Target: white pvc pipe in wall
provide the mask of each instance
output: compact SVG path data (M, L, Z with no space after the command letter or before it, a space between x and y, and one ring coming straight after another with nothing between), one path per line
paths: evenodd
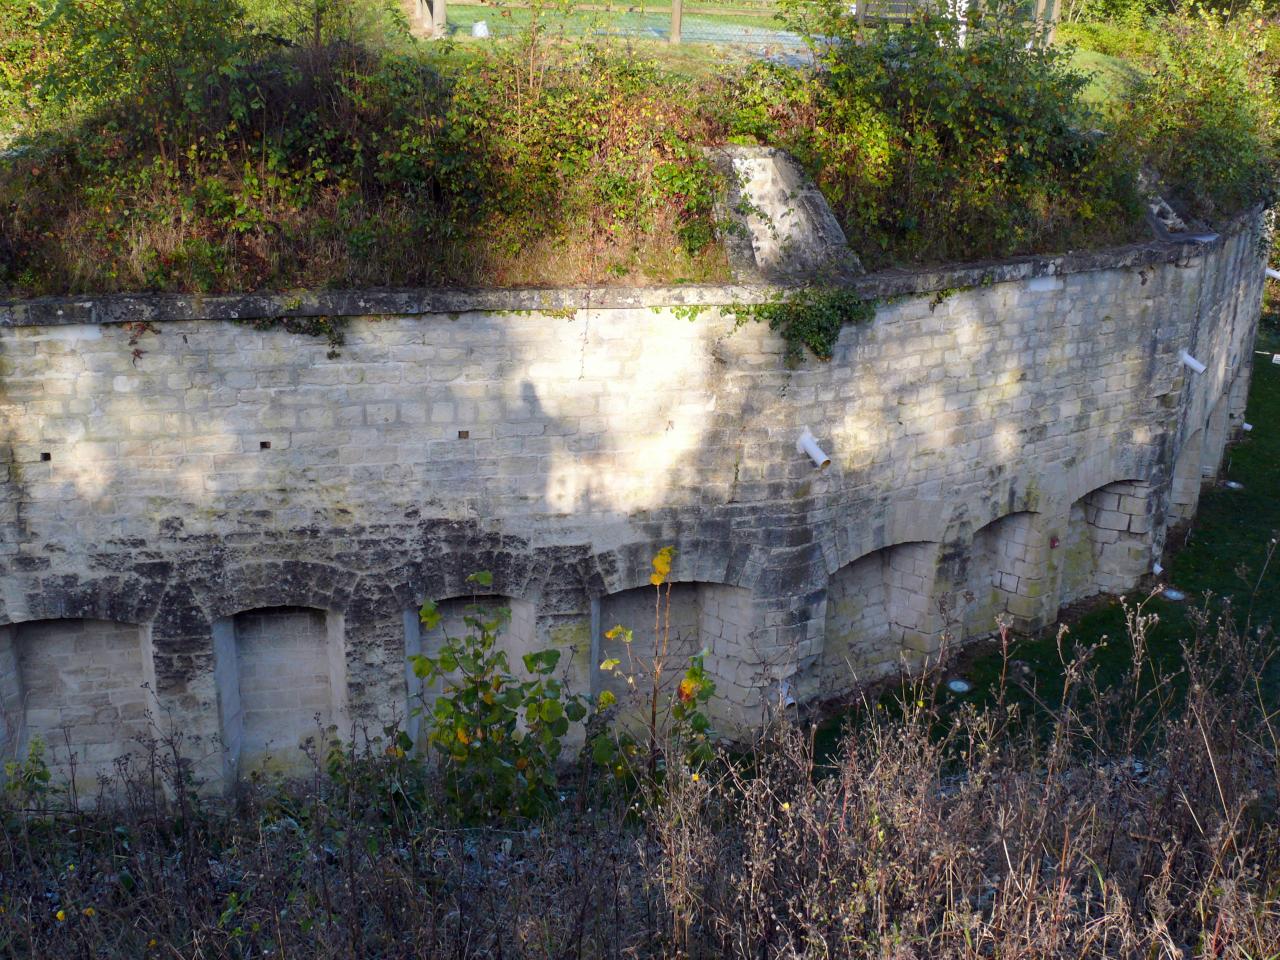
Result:
M1266 267L1266 275L1269 279L1276 280L1280 280L1280 271L1274 269L1270 267Z
M1180 351L1179 358L1182 363L1198 374L1204 373L1207 367L1191 355L1185 349Z
M819 470L825 470L830 464L830 458L817 443L809 428L806 426L797 440L796 445L797 452L805 453L810 457Z

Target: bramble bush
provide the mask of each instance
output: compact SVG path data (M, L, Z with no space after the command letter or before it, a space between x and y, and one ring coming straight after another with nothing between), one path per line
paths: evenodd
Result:
M50 71L61 107L83 118L68 130L27 131L41 149L0 169L0 287L19 295L72 290L165 289L230 290L322 285L645 281L724 276L724 261L714 244L711 217L718 181L697 147L707 139L693 105L693 83L612 48L562 43L536 29L462 59L361 43L357 17L339 15L352 0L325 2L313 43L302 22L283 37L264 33L233 3L205 11L208 0L84 5L67 0L53 16L63 38Z
M998 6L976 8L965 33L954 19L927 7L898 30L875 30L861 37L853 14L843 3L794 0L783 5L788 23L808 37L822 68L803 84L782 68L763 66L749 71L735 99L742 105L727 118L730 135L778 143L792 150L813 173L845 229L853 249L870 265L991 257L1100 244L1130 238L1138 223L1134 171L1108 138L1095 131L1100 121L1080 97L1088 77L1069 68L1065 52L1033 44L1033 27Z
M1274 199L1280 152L1280 109L1276 103L1276 69L1267 58L1268 34L1260 5L1255 4L1235 16L1188 2L1160 21L1153 53L1145 60L1148 71L1120 112L1121 128L1131 131L1138 152L1171 191L1171 198L1192 215L1214 223L1252 204Z
M818 69L763 62L700 80L673 73L615 43L563 39L541 6L518 37L482 44L416 46L402 39L402 14L392 0L247 0L248 8L205 0L39 4L0 0L0 96L25 152L0 162L0 290L13 296L134 289L253 290L308 286L706 282L728 279L713 212L722 187L701 149L724 140L782 146L799 156L830 201L856 253L871 267L1067 250L1143 237L1138 172L1152 167L1191 213L1214 220L1267 196L1275 174L1273 68L1254 8L1229 17L1184 8L1164 18L1088 22L1139 64L1146 80L1102 116L1081 98L1087 77L1069 66L1069 51L1032 44L1034 30L1005 4L973 9L965 28L928 6L906 25L860 33L847 4L831 0L786 0L783 15L810 39ZM796 342L827 342L817 316Z

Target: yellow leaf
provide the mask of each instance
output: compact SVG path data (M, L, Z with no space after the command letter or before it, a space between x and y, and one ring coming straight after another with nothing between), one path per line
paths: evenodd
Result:
M670 573L675 549L672 545L661 549L653 559L653 565L655 573L651 578L651 582L655 585L660 585Z

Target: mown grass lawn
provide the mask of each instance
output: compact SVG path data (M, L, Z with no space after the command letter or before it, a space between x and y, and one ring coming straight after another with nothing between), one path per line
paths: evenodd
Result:
M1095 107L1101 108L1121 100L1133 81L1140 75L1138 69L1131 63L1121 58L1078 47L1073 53L1071 61L1072 67L1090 76L1090 81L1083 93L1083 98Z

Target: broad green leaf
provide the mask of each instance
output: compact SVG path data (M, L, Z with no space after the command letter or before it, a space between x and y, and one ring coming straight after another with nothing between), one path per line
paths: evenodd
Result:
M593 738L591 751L593 761L602 765L610 765L616 753L616 744L606 733Z
M435 602L430 600L425 600L419 611L419 615L420 621L428 630L432 630L439 626L442 616Z

